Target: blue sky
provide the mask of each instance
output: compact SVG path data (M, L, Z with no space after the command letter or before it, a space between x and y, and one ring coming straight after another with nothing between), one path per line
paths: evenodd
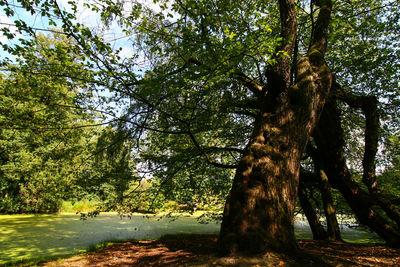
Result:
M16 33L15 20L22 20L32 27L38 32L46 32L46 30L50 28L54 28L54 26L49 26L49 21L46 17L42 17L39 13L32 15L26 11L17 4L15 6L11 3L9 3L11 7L15 10L15 15L11 17L6 17L3 7L0 7L0 28L8 28L12 33ZM100 16L82 5L83 1L76 1L78 4L78 10L77 17L79 22L93 29L98 28L101 23L100 20ZM124 36L120 29L114 25L109 32L104 35L106 40L110 40L117 39ZM30 38L30 36L19 34L12 40L8 40L0 31L0 43L5 44L12 46L19 43L18 38ZM62 0L57 3L63 8L69 10L68 0ZM128 49L128 44L121 41L117 44L124 47L124 49ZM4 57L8 55L3 49L0 49L0 57Z

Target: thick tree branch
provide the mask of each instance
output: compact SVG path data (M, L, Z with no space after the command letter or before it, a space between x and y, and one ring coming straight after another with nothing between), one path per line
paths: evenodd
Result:
M312 45L313 41L312 42L313 38L315 29L314 14L314 2L316 1L310 1L310 5L309 6L310 10L309 17L310 15L311 25L311 40L308 48L309 52Z
M234 73L237 76L238 80L242 82L254 95L260 97L262 94L263 90L263 86L262 86L252 79L243 73L239 71L238 71Z
M282 40L281 44L276 47L274 59L275 59L276 63L266 69L266 74L268 82L268 87L263 88L265 94L267 90L270 96L273 100L284 91L289 88L291 79L290 76L290 67L291 61L290 56L292 55L295 44L297 28L297 18L295 8L294 0L280 0L279 5L281 28L281 35Z
M345 144L343 129L341 125L341 115L337 103L335 94L331 94L331 97L325 105L323 113L313 136L318 148L319 157L322 161L330 183L341 192L362 224L367 225L383 238L389 245L395 246L399 246L400 242L400 233L397 228L400 223L400 213L393 204L385 200L384 196L380 193L372 194L362 189L353 178L347 166L344 149ZM338 87L335 83L333 90ZM386 212L382 215L382 210ZM392 224L396 222L397 225Z
M315 23L313 38L311 45L311 47L308 54L313 53L315 49L316 50L323 55L325 54L327 46L327 42L328 30L330 22L331 15L332 9L332 1L330 0L320 0L319 2L320 6L320 10L317 19Z
M364 148L364 153L362 162L363 168L363 176L362 181L367 187L369 191L374 197L377 204L386 212L387 216L393 220L400 226L400 210L395 207L395 204L384 196L378 186L376 178L375 159L378 148L378 141L379 119L377 108L377 100L375 96L356 96L346 92L336 81L334 85L338 92L339 99L340 99L347 103L351 108L358 108L362 110L364 114L366 123L364 137L365 135Z
M299 51L298 46L298 40L296 37L295 44L293 54L292 65L291 69L291 73L290 78L291 76L291 80L290 84L292 85L296 83L297 71L297 64Z
M300 176L301 182L306 183L317 183L319 180L319 175L316 174L316 173L308 171L303 168L301 168L300 171Z

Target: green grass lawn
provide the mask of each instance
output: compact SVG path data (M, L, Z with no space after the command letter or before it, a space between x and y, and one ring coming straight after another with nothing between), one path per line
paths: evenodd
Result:
M126 218L120 219L116 213L101 213L98 217L81 221L79 215L73 214L49 215L0 215L0 266L7 262L33 258L76 254L88 248L105 240L150 239L156 239L164 235L169 234L212 233L218 233L220 225L215 223L201 224L193 217L181 217L177 220L172 222L167 218L160 219L150 215L148 219L139 214L135 215L130 219ZM356 231L352 229L343 230L343 237L348 241L363 243L373 243L381 241L375 235L365 231ZM299 238L312 238L309 227L297 225L296 233Z

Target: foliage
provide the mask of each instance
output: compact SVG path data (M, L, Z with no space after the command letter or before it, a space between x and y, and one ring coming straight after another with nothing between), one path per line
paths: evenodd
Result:
M98 200L90 199L92 200L84 199L77 201L73 202L69 200L63 200L61 206L58 211L62 213L69 213L74 212L72 213L85 212L92 212L98 210L101 204L102 203Z
M393 199L400 199L400 182L399 184L400 178L400 139L398 133L397 135L393 135L386 139L385 148L387 152L388 157L386 159L386 164L383 172L377 178L380 185L384 193L388 195Z
M89 151L91 155L89 159L85 162L85 168L81 175L75 184L77 189L74 198L78 200L83 199L96 199L100 203L98 208L105 211L115 210L132 212L140 210L150 210L150 200L146 198L152 184L145 180L141 180L135 172L135 157L133 151L133 142L129 141L125 132L116 130L109 126L98 130L94 145Z

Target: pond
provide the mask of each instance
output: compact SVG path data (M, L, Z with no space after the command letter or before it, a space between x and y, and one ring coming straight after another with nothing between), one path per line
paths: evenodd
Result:
M155 216L144 216L140 214L133 215L131 219L125 217L121 219L116 213L101 213L98 217L80 221L80 216L75 214L45 215L0 215L0 265L8 261L26 258L34 258L45 256L72 255L104 240L145 239L155 239L167 234L206 233L218 233L220 225L214 222L207 224L201 224L193 217L181 217L173 222L170 218ZM376 235L365 230L358 229L342 228L342 236L346 241L362 243L373 243L382 242ZM297 222L295 226L297 238L308 239L312 238L308 224L303 222Z

